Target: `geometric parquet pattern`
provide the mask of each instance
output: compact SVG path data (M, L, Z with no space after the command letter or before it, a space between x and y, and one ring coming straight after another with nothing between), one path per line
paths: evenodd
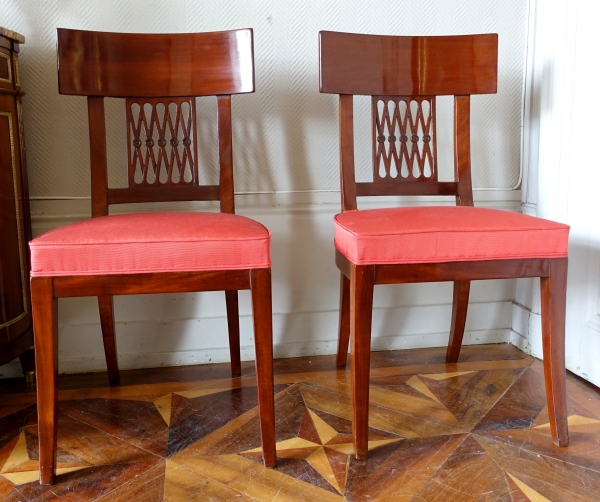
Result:
M0 394L0 499L7 501L67 500L80 501L333 501L523 501L600 501L600 400L597 394L573 382L567 381L570 447L555 448L550 437L541 363L507 346L464 347L459 364L443 365L445 348L375 353L371 370L369 460L359 462L352 457L349 372L332 369L335 361L330 357L276 361L277 469L262 467L255 381L250 365L246 364L243 378L212 378L208 373L201 379L64 390L59 392L58 475L53 486L43 487L38 484L38 463L35 397L32 393Z

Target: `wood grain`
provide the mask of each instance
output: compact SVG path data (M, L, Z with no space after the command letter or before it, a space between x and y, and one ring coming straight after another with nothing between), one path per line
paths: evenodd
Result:
M232 377L237 377L241 376L240 343L239 309L238 302L238 291L234 290L225 291L227 320L228 327L231 368Z
M470 288L470 281L455 281L453 287L453 293L452 314L449 340L446 358L447 363L454 363L458 362L458 358L460 353L466 322Z
M497 62L498 34L451 36L385 36L321 31L319 35L320 47L320 92L353 95L387 95L402 96L487 94L497 92Z
M228 271L173 272L165 273L131 274L121 274L97 276L62 276L54 278L54 293L56 297L69 297L115 295L168 293L173 292L218 291L227 287L228 290L249 289L250 285L249 270L230 270Z
M0 216L0 298L0 365L5 364L17 357L21 358L24 373L33 371L33 336L31 328L32 322L29 280L30 263L27 243L31 238L31 231L28 182L25 149L22 104L24 94L21 90L18 67L19 42L24 43L24 38L16 32L0 27Z
M350 280L350 332L351 346L352 410L353 415L352 430L356 459L366 459L368 447L369 397L370 359L373 291L374 283L374 266L352 266Z
M350 280L342 272L340 275L340 296L338 341L336 366L339 368L343 368L346 366L350 335Z
M38 420L39 437L40 483L47 485L53 482L56 459L56 442L57 438L56 415L57 386L58 374L58 350L57 346L58 334L57 300L54 296L52 278L32 278L31 284L36 357Z
M273 355L272 300L271 293L271 269L252 269L251 274L251 288L255 344L256 373L258 389L260 424L264 463L266 467L274 467L276 463L275 442Z
M252 29L190 34L159 34L113 33L62 29L58 28L59 93L64 94L94 96L128 97L199 96L254 92L253 41Z
M567 446L569 442L566 406L567 397L566 390L565 347L566 286L568 259L550 259L550 273L549 277L541 279L542 339L543 346L545 382L551 431L556 445L562 447Z
M100 315L100 321L102 333L104 349L106 358L109 381L111 385L118 385L120 381L118 362L118 355L116 341L114 314L113 296L98 296L98 303Z

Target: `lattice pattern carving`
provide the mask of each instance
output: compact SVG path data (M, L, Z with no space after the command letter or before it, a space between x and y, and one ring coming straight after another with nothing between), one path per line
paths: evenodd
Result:
M396 96L373 96L372 100L374 181L383 182L419 181L420 180L437 181L437 167L435 121L435 96L400 97Z
M194 98L127 98L126 103L128 130L128 155L129 161L128 172L129 188L148 186L166 185L177 186L198 184L197 165L197 149L195 103Z

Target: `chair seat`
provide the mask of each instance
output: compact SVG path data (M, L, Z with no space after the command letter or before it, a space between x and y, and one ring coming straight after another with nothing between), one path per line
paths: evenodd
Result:
M458 206L435 206L347 211L335 216L335 247L353 264L359 265L448 262L532 258L554 258L567 256L569 226L543 219L503 210Z
M118 274L264 268L270 268L270 232L261 224L246 217L225 213L185 212L156 212L98 217L49 231L30 242L31 254L32 276L54 276Z

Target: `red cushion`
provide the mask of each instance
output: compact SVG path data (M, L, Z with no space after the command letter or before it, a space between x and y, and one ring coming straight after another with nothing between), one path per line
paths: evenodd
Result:
M32 276L57 276L164 272L266 268L270 267L270 232L261 224L243 216L221 213L187 212L156 212L98 217L49 231L30 242Z
M335 216L335 247L353 263L358 265L377 264L426 263L505 259L567 257L569 226L543 219L507 211L483 208L449 206L436 206L347 211Z

